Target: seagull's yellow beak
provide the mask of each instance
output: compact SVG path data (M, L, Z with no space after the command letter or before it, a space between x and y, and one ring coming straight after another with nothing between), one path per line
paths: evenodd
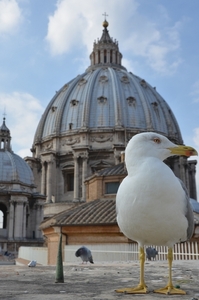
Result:
M188 156L193 156L198 155L197 151L193 148L189 146L178 145L178 147L176 144L176 147L172 147L168 148L171 152L174 155L185 156L190 157Z

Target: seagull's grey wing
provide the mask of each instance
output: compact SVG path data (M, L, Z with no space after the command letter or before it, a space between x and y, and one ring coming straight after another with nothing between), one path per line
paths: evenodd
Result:
M185 193L185 197L184 201L186 201L186 212L185 217L186 217L188 222L187 235L187 240L188 240L192 237L194 230L194 218L193 211L191 206L189 197L187 189L185 185L182 181L182 180L179 179L180 182L183 189Z

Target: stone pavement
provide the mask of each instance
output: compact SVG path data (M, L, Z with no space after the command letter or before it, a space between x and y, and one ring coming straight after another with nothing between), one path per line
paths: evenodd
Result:
M153 293L152 290L163 287L167 283L168 273L168 266L166 261L147 261L145 264L145 280L150 290L149 294L141 295L135 295L119 294L114 291L118 288L135 286L138 282L139 274L139 262L135 261L131 262L97 263L93 265L71 264L64 265L64 283L55 283L56 266L37 266L33 268L25 266L19 266L15 265L11 266L0 265L0 299L5 300L28 300L60 300L64 299L77 300L128 300L132 299L135 300L139 299L143 300L158 299L178 299L189 300L196 298L199 300L199 261L173 261L173 277L174 285L178 285L183 289L187 291L187 294L182 296L172 295L162 295Z

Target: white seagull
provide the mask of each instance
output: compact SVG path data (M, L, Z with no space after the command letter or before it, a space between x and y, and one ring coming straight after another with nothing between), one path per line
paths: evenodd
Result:
M144 266L145 258L144 245L168 246L169 280L166 287L156 290L153 292L165 294L187 294L183 290L175 288L172 283L172 273L173 247L175 243L182 242L190 239L193 233L194 225L193 212L189 202L188 194L185 187L179 179L175 176L173 172L163 161L167 158L174 155L181 155L186 156L197 155L196 150L191 147L174 144L165 137L159 134L152 132L136 134L129 142L125 151L125 161L128 175L122 182L117 192L116 201L117 221L121 231L130 239L138 242L140 249L140 281L137 287L117 289L116 292L137 294L147 293L147 287L144 280Z

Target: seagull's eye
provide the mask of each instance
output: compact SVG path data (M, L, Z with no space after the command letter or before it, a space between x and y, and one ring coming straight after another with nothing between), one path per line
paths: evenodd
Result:
M160 142L161 142L159 138L154 138L153 141L158 144L160 144Z

